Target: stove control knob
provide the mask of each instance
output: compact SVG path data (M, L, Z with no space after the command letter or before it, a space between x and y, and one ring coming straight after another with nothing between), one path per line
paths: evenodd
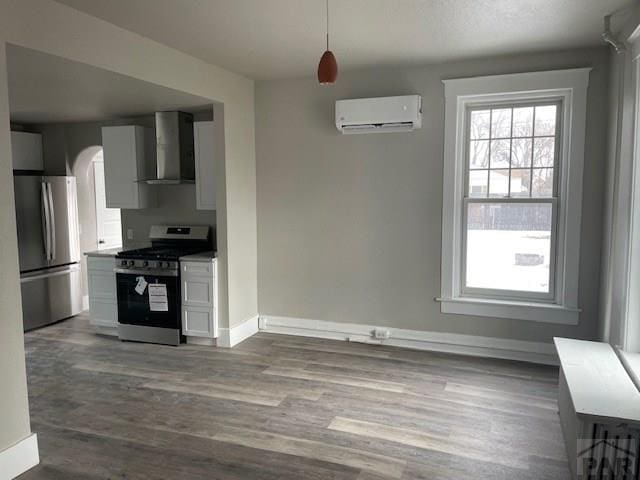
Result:
M128 266L133 267L135 266L135 262L134 260L130 260L128 263Z
M126 267L128 264L127 260L121 260L120 264L122 265L120 266Z
M169 267L170 269L171 264L170 266L170 262L164 262L164 267L168 269Z
M147 261L143 261L142 265L143 267L147 267L149 266L149 262Z

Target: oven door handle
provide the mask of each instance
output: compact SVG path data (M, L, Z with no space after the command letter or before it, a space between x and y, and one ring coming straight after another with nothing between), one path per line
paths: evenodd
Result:
M119 268L115 268L114 270L116 274L126 274L147 276L164 277L178 277L179 273L177 270L171 270L149 269L139 269Z

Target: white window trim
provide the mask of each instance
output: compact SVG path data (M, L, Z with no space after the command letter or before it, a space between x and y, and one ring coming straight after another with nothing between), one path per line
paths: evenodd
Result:
M638 129L640 122L640 28L638 25L628 39L631 49L630 59L625 61L625 66L628 61L631 72L631 84L634 97L631 125L630 129L634 131L632 145L633 152L631 167L631 192L629 200L628 239L626 251L627 261L624 284L625 288L623 296L624 301L621 328L621 335L622 345L625 350L632 352L640 352L640 322L637 317L640 310L640 295L636 292L640 282L636 273L640 270L640 214L637 209L640 204L640 133Z
M573 69L445 80L445 124L441 298L441 312L448 313L516 319L540 322L577 325L579 320L578 295L579 255L587 93L590 68ZM563 128L559 167L558 200L561 207L558 213L555 297L553 303L496 300L461 296L462 216L465 169L464 145L466 108L475 104L551 97L561 99Z

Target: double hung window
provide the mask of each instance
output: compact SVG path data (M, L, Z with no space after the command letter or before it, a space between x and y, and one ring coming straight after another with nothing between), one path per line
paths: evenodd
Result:
M570 324L577 324L579 316L577 300L586 104L589 68L557 71L445 80L446 107L443 206L442 282L442 312Z
M469 107L467 111L465 189L464 194L462 272L463 292L476 295L507 298L552 299L554 291L557 213L559 206L557 193L559 134L561 129L560 106L555 100Z

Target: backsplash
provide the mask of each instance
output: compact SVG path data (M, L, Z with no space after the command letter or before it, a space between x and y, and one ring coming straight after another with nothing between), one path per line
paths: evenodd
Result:
M189 184L181 185L153 185L157 195L157 206L153 208L121 211L121 219L123 231L123 243L125 248L135 248L148 244L148 236L151 225L167 225L171 224L182 225L206 225L211 227L213 236L215 240L216 211L196 210L196 198L195 185ZM133 230L133 239L127 239L127 230Z

